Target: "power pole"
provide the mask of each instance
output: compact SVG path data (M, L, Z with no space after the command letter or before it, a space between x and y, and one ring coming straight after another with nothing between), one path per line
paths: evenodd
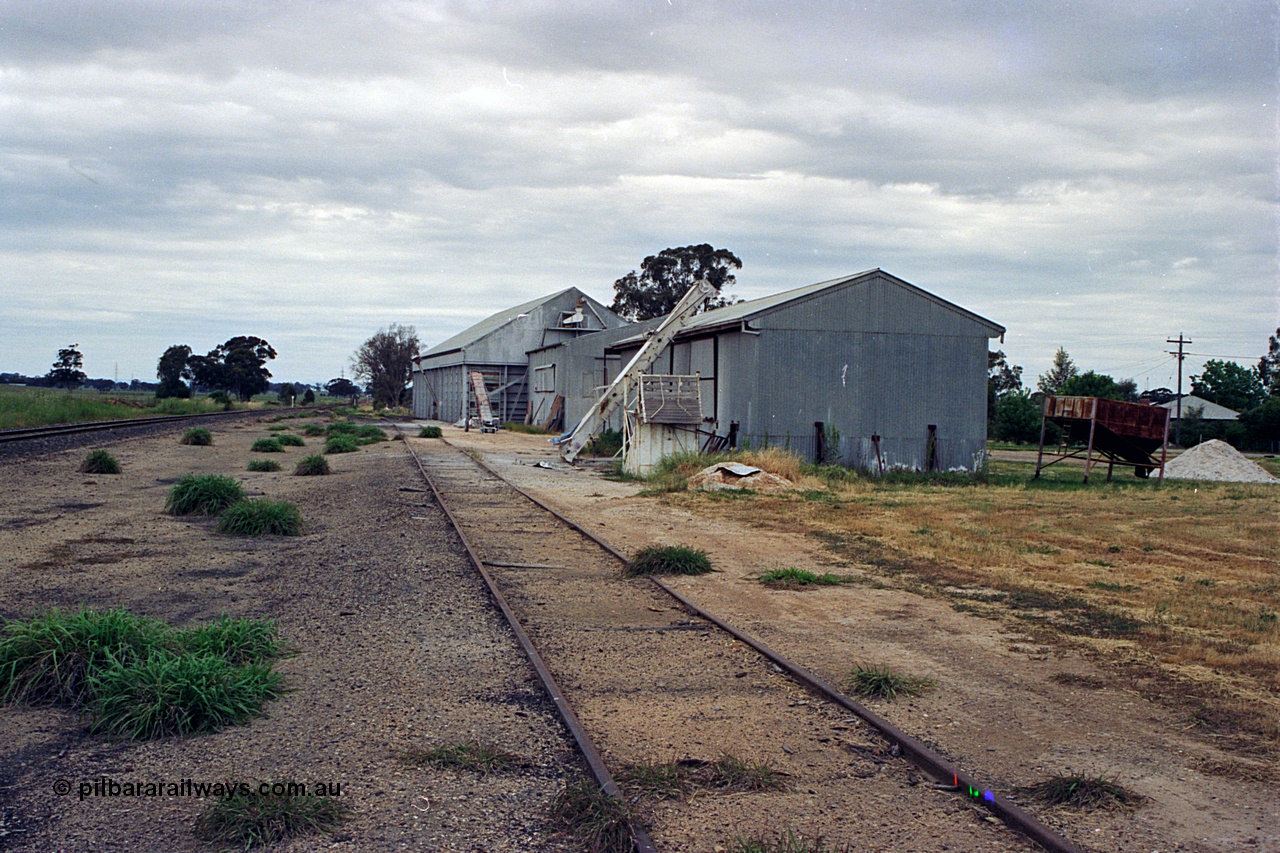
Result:
M1174 355L1178 363L1175 432L1175 444L1181 446L1180 437L1182 390L1182 368L1185 357L1184 346L1194 342L1185 338L1181 332L1178 339L1166 339L1167 343L1178 344L1177 352L1169 351L1169 354Z

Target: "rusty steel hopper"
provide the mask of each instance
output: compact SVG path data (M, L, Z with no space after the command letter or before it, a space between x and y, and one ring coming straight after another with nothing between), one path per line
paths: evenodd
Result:
M1045 399L1035 477L1045 467L1070 458L1085 459L1085 483L1095 465L1104 460L1108 463L1107 480L1111 479L1113 465L1133 466L1137 478L1147 478L1153 470L1163 479L1170 411L1162 407L1093 397L1047 395ZM1045 462L1045 427L1051 421L1063 430L1062 446L1057 454Z

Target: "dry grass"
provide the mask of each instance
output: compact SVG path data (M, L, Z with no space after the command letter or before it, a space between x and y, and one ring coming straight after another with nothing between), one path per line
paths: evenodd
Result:
M1235 722L1211 720L1207 727L1244 730L1280 745L1280 584L1276 556L1280 536L1280 488L1266 485L1167 483L1161 486L1118 475L1116 483L1079 486L1079 471L1052 469L1053 476L1032 484L1029 464L994 462L990 483L961 487L881 483L859 478L831 487L832 501L805 500L803 495L759 496L745 503L713 502L698 494L667 494L664 501L738 518L755 526L819 536L843 559L926 594L952 596L958 609L1035 623L1056 636L1118 654L1138 652L1181 681L1203 686L1207 704Z

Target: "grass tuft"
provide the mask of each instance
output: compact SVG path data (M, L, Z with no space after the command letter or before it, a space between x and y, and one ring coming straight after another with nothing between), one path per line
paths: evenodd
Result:
M301 534L302 520L298 508L289 502L264 499L240 501L227 508L220 516L216 528L218 532L244 536L278 535L295 536Z
M624 570L624 576L633 577L658 574L699 575L711 572L712 568L706 552L683 546L649 546L636 553L628 563Z
M247 470L253 472L272 472L281 470L281 465L277 462L273 460L251 460L247 466Z
M184 432L179 442L184 445L201 446L210 446L213 442L211 433L206 427L192 427Z
M386 433L380 428L370 424L366 424L358 427L354 434L355 438L362 444L369 444L388 440Z
M282 452L283 448L279 440L274 438L260 438L254 441L250 449L253 452L271 453L272 452Z
M439 426L429 425L421 428L418 434L418 438L442 438L443 436L442 430Z
M326 441L324 453L330 454L354 452L358 450L360 445L357 439L350 435L344 434L338 434L336 435L331 435Z
M347 816L347 808L328 796L263 794L254 786L242 784L236 793L219 799L207 807L198 820L196 829L199 836L212 843L222 843L246 849L275 844L294 837L316 834L328 834L337 828Z
M892 701L899 696L913 696L919 694L933 684L929 679L896 673L883 665L856 665L844 683L845 688L855 695L868 698L881 698Z
M462 742L439 744L426 749L414 748L406 752L403 757L407 761L416 765L428 764L440 768L470 770L486 774L492 772L511 769L520 763L517 757L496 747L470 740Z
M303 438L299 436L291 434L281 434L276 436L276 440L281 446L302 447L306 444Z
M1103 775L1093 777L1070 774L1057 776L1021 790L1029 796L1048 805L1057 806L1083 811L1136 808L1142 804L1145 798L1127 789Z
M102 474L121 474L121 465L107 450L98 449L90 452L78 468L81 473Z
M326 428L318 424L310 423L303 426L303 433L308 436L321 436L326 434Z
M171 489L166 500L165 511L173 515L199 514L204 515L217 515L233 504L243 500L245 496L241 485L234 479L218 475L203 475L189 474L181 478Z
M121 610L67 614L53 610L24 621L7 622L0 646L0 701L84 709L91 715L91 731L138 739L212 731L260 714L264 703L281 695L282 677L272 672L273 661L289 652L272 621L227 618L197 629L176 630L161 622Z
M89 675L89 687L92 697L88 705L93 717L90 730L137 740L218 731L226 726L243 722L262 713L262 705L282 694L282 676L272 671L272 663L257 663L238 667L224 658L211 655L177 654L159 649L140 662L121 663L112 659L107 667Z
M294 471L295 476L310 476L327 475L331 473L330 465L323 455L316 454L312 454L301 459L297 464Z
M786 791L789 787L784 774L776 770L766 762L751 762L726 753L714 761L687 759L662 764L648 763L627 766L618 775L619 784L628 790L655 799L683 799L696 790L729 792Z
M631 825L632 816L625 802L606 793L590 780L569 785L555 797L550 808L550 817L561 829L575 835L591 853L630 853L634 846L634 835Z
M757 836L749 839L737 838L731 853L852 853L853 849L851 845L829 844L822 836L808 837L789 829L784 833L779 833L772 837Z
M828 573L818 574L811 571L791 567L767 571L760 576L760 583L771 588L790 589L797 589L823 585L837 585L854 582L855 578Z
M733 846L730 853L853 853L853 845L828 843L822 836L808 837L789 829L784 833L779 833L772 837L758 836L748 839L736 838Z
M351 421L333 421L326 426L325 431L328 436L343 435L355 435L360 426Z

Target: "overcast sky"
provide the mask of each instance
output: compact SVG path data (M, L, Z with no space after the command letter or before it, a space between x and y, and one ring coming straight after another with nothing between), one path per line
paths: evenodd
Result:
M1141 387L1173 384L1167 337L1191 337L1189 374L1211 355L1255 363L1280 320L1277 238L1277 2L1264 2L717 2L654 0L619 2L118 2L0 2L0 370L44 374L62 345L79 342L90 376L153 379L160 352L178 342L202 352L237 334L264 336L280 353L270 368L278 380L323 381L338 375L362 340L388 323L414 324L426 348L496 310L573 285L609 303L614 280L663 247L709 242L743 259L734 294L747 299L877 266L1008 327L1004 350L1033 382L1061 344L1081 367L1137 378Z

